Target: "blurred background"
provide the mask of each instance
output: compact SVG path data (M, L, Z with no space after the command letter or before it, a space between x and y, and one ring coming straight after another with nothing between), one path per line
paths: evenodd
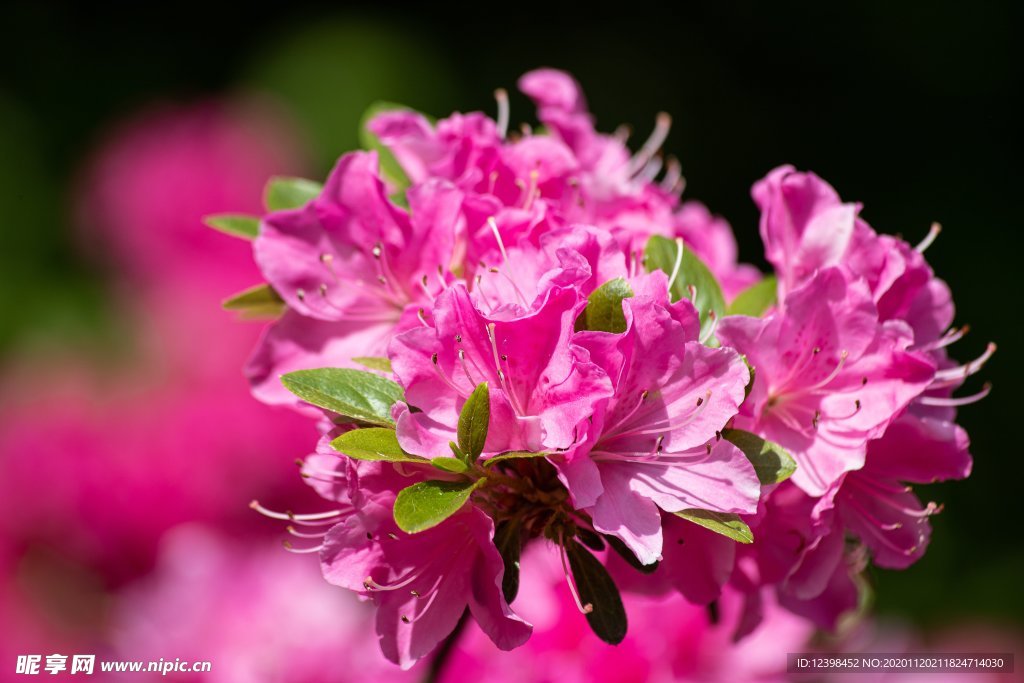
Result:
M1021 248L1023 5L1016 3L818 3L694 2L667 15L632 4L612 10L469 6L459 13L378 3L328 7L293 1L269 11L178 5L164 15L140 6L111 11L48 2L8 4L0 51L0 411L1 633L6 633L3 655L75 647L102 632L144 654L139 614L173 613L176 590L220 595L218 609L245 609L214 586L262 579L237 568L278 562L281 530L248 511L254 496L280 509L319 505L299 480L293 461L312 446L309 424L250 400L240 368L260 329L219 310L219 300L259 280L246 244L201 228L199 216L222 211L257 212L264 179L276 173L322 178L340 154L356 146L360 114L375 100L397 101L433 115L494 108L492 93L538 65L567 69L581 81L602 131L628 122L643 139L661 110L675 121L666 149L682 161L687 197L701 200L732 223L743 260L763 266L749 186L784 161L822 175L881 232L899 233L915 244L936 220L945 228L927 257L955 293L959 322L973 331L953 352L966 361L993 339L1001 348L984 373L996 386L990 398L959 413L972 439L975 466L972 478L925 491L944 505L927 555L908 572L873 571L877 613L925 634L972 626L1010 634L1024 628L1024 550L1016 520L1024 464L1014 435L1020 408L1022 328L1016 312ZM533 121L533 107L513 92L512 121ZM308 604L325 604L315 571L300 571L310 588ZM206 637L194 634L154 656L177 656ZM324 618L333 637L369 628ZM230 647L250 648L267 635L239 634ZM289 611L279 605L259 618L285 620ZM240 671L233 680L273 680Z

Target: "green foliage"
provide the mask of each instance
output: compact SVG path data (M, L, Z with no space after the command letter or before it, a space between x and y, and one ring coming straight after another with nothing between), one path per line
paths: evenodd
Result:
M244 239L251 240L257 236L260 222L260 217L238 214L216 214L203 217L203 221L205 225L226 234Z
M390 373L392 372L392 367L389 359L381 357L353 357L351 360L370 369Z
M275 318L281 315L285 309L285 303L275 290L267 284L260 284L233 295L222 302L222 307L226 310L238 311L245 319L268 318Z
M399 528L409 533L417 533L436 526L457 512L468 500L473 491L484 483L487 479L480 479L474 482L466 480L455 482L435 480L420 482L404 489L398 494L394 506L394 518Z
M585 329L615 333L623 333L626 329L626 323L622 308L622 300L633 296L633 291L625 280L621 278L616 278L605 283L589 295L587 305L583 313Z
M512 603L518 593L519 585L520 561L522 541L521 523L519 519L511 519L497 525L495 533L494 543L502 557L504 565L504 570L502 582L502 589L506 602Z
M769 275L739 293L728 307L728 315L743 315L755 317L760 317L777 302L777 280L775 276Z
M748 544L752 543L754 539L751 530L736 514L694 509L674 513L678 516L741 543Z
M781 483L790 477L795 471L797 466L795 461L789 453L778 444L764 439L750 432L734 429L727 429L722 431L722 436L739 448L752 464L761 484L766 485Z
M279 176L269 179L264 192L264 203L268 211L276 211L300 208L319 195L323 188L322 184L314 181L301 178Z
M460 414L457 427L458 446L469 465L475 464L482 453L488 434L490 415L489 390L488 384L485 382L478 385L466 401Z
M424 464L429 461L423 458L406 453L399 445L394 429L386 428L366 428L349 431L332 440L331 445L334 449L354 459L372 461L402 462Z
M463 459L456 457L455 458L444 456L431 458L430 462L437 469L447 472L459 474L464 473L468 470L468 467Z
M685 248L681 240L673 241L661 236L655 235L650 238L645 249L645 259L646 267L649 272L659 269L669 274L672 283L670 294L672 301L691 297L690 286L694 288L696 294L693 302L700 316L702 335L706 334L711 324L710 313L720 318L726 313L725 301L720 285L708 268L691 249Z
M287 389L300 398L312 404L359 422L388 427L394 424L390 414L392 404L403 399L403 392L396 383L371 372L338 368L323 368L297 371L283 375L281 381Z
M590 606L586 618L594 633L603 641L613 645L620 643L625 637L627 629L627 618L620 594L613 580L602 563L597 559L583 546L572 539L566 539L565 546L572 575L578 590L580 599L585 608Z
M545 457L547 453L543 452L517 451L509 451L497 455L487 459L481 463L485 466L492 466L501 462L511 460L529 458Z

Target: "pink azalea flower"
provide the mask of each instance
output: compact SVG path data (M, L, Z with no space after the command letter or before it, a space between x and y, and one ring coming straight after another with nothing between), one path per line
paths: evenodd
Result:
M455 225L459 219L460 192L440 181L419 186L409 193L410 213L389 202L377 171L376 153L352 153L341 158L319 197L300 209L275 212L265 217L254 245L255 256L268 282L289 305L289 312L265 337L248 370L258 396L271 404L289 401L291 396L278 385L277 376L285 372L314 367L350 365L353 356L382 356L397 327L414 324L416 308L427 304L445 284L453 250Z
M860 208L859 204L843 203L833 188L813 173L799 173L791 166L780 166L754 185L752 192L754 199L761 211L760 230L767 260L774 266L778 277L780 298L784 298L790 292L815 274L818 270L839 264L854 234Z
M397 527L390 515L353 515L328 531L321 554L324 576L330 582L371 597L377 607L377 630L384 656L407 669L431 651L452 632L467 609L499 649L508 650L520 646L529 638L532 627L511 610L502 594L503 561L493 543L494 523L489 517L475 507L469 507L435 527L415 534L406 534Z
M968 450L968 438L963 429L948 422L928 418L920 419L907 414L890 425L883 437L869 443L865 465L862 469L846 474L835 495L835 505L838 516L845 528L858 536L871 550L874 563L883 567L904 569L923 555L930 537L929 517L940 509L934 502L923 506L906 483L930 483L941 480L966 478L970 473L972 463Z
M495 246L480 256L478 265L467 272L467 278L472 284L472 297L480 310L486 310L491 315L505 317L522 315L544 301L546 293L553 287L574 288L584 297L609 280L628 276L624 255L608 232L584 226L558 229L534 230L522 236L517 243L507 249L496 230L492 237Z
M927 357L907 350L913 341L911 330L897 320L878 325L876 309L864 284L852 280L837 268L824 270L785 298L785 310L763 319L735 316L723 319L717 328L718 339L745 355L757 373L752 390L736 423L784 446L799 463L792 480L810 495L821 496L843 473L863 467L867 440L881 436L890 421L933 380L935 367Z
M438 296L433 309L434 326L411 330L395 338L388 352L397 378L405 390L406 401L421 412L403 412L398 419L399 441L408 452L431 457L447 453L447 444L454 439L460 406L478 384L488 381L491 393L491 425L485 449L488 453L519 449L540 451L566 449L576 441L581 425L591 414L595 403L610 393L609 380L598 366L590 362L584 349L571 343L574 323L585 302L574 289L552 287L529 313L511 320L479 311L463 284L455 284Z
M672 512L695 508L724 512L754 512L761 489L752 467L740 450L720 436L719 432L736 413L750 375L739 356L730 349L710 349L697 341L697 316L689 301L668 308L666 278L658 273L664 295L659 299L640 295L622 301L628 329L621 335L601 332L581 332L576 339L612 377L615 393L595 414L584 441L564 456L561 472L577 506L590 512L596 530L620 537L645 565L660 559L662 548L661 510Z
M755 536L755 544L738 549L738 559L730 584L745 594L744 616L740 621L737 637L744 637L757 628L761 621L763 605L767 595L772 594L782 607L808 619L822 629L835 630L841 618L856 609L859 603L860 590L855 578L865 567L865 554L858 549L846 549L842 525L836 523L829 499L819 499L807 495L788 480L775 488L764 502L757 516L748 520Z
M337 503L335 510L309 515L282 515L253 504L266 515L288 520L306 531L290 531L298 537L323 538L320 546L294 552L319 552L323 573L327 581L372 599L376 606L376 628L385 657L407 669L430 652L455 629L466 609L500 649L519 647L530 635L530 625L513 613L502 594L503 561L494 545L494 521L480 510L470 505L435 527L411 535L399 529L391 512L398 491L423 479L423 472L406 472L388 463L352 462L341 456L323 451L307 460L304 467L311 477L322 481L314 487ZM317 527L329 526L327 533L316 533Z

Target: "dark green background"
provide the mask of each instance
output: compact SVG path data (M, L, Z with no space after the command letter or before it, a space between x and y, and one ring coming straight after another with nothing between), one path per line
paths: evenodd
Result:
M0 350L57 340L101 351L114 335L104 301L107 275L77 254L68 235L68 189L81 160L110 123L152 100L177 101L251 89L274 93L290 106L308 131L317 171L324 173L338 154L355 145L358 115L373 99L397 100L437 115L456 109L493 109L492 89L513 86L519 74L540 64L567 68L583 83L602 129L628 121L642 140L660 109L672 113L676 122L666 148L682 160L690 197L701 199L733 224L745 260L761 263L750 184L783 161L820 173L848 199L865 203L864 215L877 229L919 240L934 219L946 227L928 258L954 288L960 321L975 331L953 351L966 361L994 339L1001 349L984 373L996 386L990 399L962 411L962 421L971 433L976 464L970 481L934 487L928 493L946 505L927 556L907 573L874 572L880 609L936 626L978 617L1019 622L1024 612L1024 561L1019 518L1024 455L1019 447L1021 367L1020 299L1022 15L1022 3L899 3L874 1L840 7L814 3L709 2L677 8L672 15L629 2L610 9L561 11L542 5L480 3L449 11L376 4L374 8L323 8L290 1L273 9L217 10L205 5L111 12L46 3L16 4L3 9L0 88ZM512 121L532 119L532 107L515 94Z

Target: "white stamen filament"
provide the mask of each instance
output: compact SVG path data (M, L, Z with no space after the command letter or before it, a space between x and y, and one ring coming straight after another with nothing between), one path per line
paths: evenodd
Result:
M667 137L671 127L671 118L669 114L662 112L657 115L655 127L651 134L637 153L630 161L628 168L629 175L633 176L644 167L647 163L661 147Z
M507 263L508 257L495 218L492 216L487 219L487 223L493 234L496 240L504 262Z
M282 513L268 509L261 505L256 499L249 503L250 508L263 515L269 518L301 524L311 525L328 524L336 523L335 518L343 514L343 510L339 509L337 510L319 513L303 514L296 514L289 512Z
M677 237L675 241L677 248L676 258L668 282L668 287L670 290L680 271L683 253L684 245L682 238ZM695 295L695 288L694 290L694 297Z
M660 184L663 191L671 192L681 178L681 165L677 158L670 156L667 161L666 172Z
M467 399L470 394L455 384L453 380L449 378L447 374L440 368L439 363L438 356L436 353L432 355L431 360L433 366L440 379L450 388L462 397Z
M661 170L663 166L663 160L660 155L655 155L644 167L638 174L637 177L644 182L652 182Z
M289 552L296 554L307 554L316 553L323 549L323 544L308 548L294 548L289 541L285 540L283 543L284 548Z
M507 377L501 368L500 355L497 348L495 328L495 323L489 323L486 328L488 337L491 347L495 368L500 385L508 398L513 408L519 416L523 416L525 413L517 395L511 389L511 377Z
M494 93L497 104L497 125L498 133L501 139L505 139L506 137L509 124L510 114L509 99L507 91L502 88L498 88Z
M933 222L930 227L929 231L925 238L915 247L915 251L922 253L933 243L941 231L941 225L937 222Z
M991 384L986 383L980 392L966 397L952 398L925 396L920 396L917 400L920 404L937 407L957 407L971 404L979 401L985 398L991 392Z
M935 381L957 380L966 378L978 372L997 350L996 343L989 343L983 353L976 359L958 367L949 368L937 371L935 375Z

